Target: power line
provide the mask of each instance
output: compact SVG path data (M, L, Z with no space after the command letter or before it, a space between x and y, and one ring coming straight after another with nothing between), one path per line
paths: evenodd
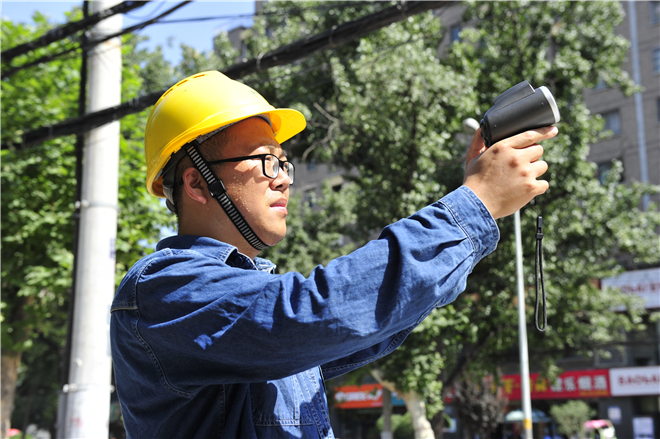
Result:
M309 11L335 9L342 7L353 6L362 2L353 1L347 4L337 5L338 4L305 8L295 7L290 9L266 12L259 12L248 14L239 14L215 16L195 17L161 21L156 24L169 24L193 22L211 21L220 20L226 20L242 18L248 18L266 16L280 16L290 14L296 14Z
M229 67L222 72L231 78L240 78L252 73L262 72L272 67L291 63L299 59L304 58L318 51L333 48L371 33L388 25L405 19L411 16L434 9L438 9L452 3L451 1L418 1L403 3L366 16L359 19L336 26L315 36L299 40L247 61ZM122 104L62 122L28 131L23 134L21 143L11 143L2 145L2 149L13 148L22 149L47 140L90 130L128 115L137 113L154 104L167 89L163 89L131 100Z
M54 60L66 54L76 51L80 48L84 51L92 48L104 42L117 37L140 30L155 22L161 18L166 16L174 12L192 1L184 1L164 12L156 17L125 29L119 32L104 37L100 39L82 43L81 46L75 46L52 55L47 55L19 66L15 67L3 72L1 76L5 78L9 77L21 70L46 62Z
M261 16L274 15L283 15L291 13L299 13L312 10L324 10L333 8L337 6L328 6L308 8L294 8L282 11L251 14L228 15L224 16L203 17L175 20L170 20L160 21L158 20L172 13L190 1L188 1L174 7L156 17L123 30L100 40L90 41L81 45L83 50L88 50L101 43L113 38L142 29L152 24L167 24L191 22L214 20ZM59 58L64 55L77 51L79 46L73 46L51 55L46 55L16 67L0 69L0 77L7 78L24 69L43 63L52 61Z
M440 8L451 2L447 1L420 1L411 3L404 2L353 21L336 26L320 34L297 41L268 53L232 66L222 72L233 78L241 78L249 74L263 71L272 67L288 64L318 51L338 46L371 33L388 25L402 20L414 15L434 9Z
M80 31L88 28L113 15L130 11L143 6L148 2L145 1L124 1L124 2L109 9L99 12L81 20L75 22L69 23L51 30L42 36L30 42L19 45L3 51L0 56L3 63L9 63L16 57L39 48L44 47L53 42L63 39Z
M126 13L124 15L135 20L143 20L150 16L154 16L166 3L167 2L157 2L156 5L155 9L153 11L149 12L142 16L136 16L132 14Z

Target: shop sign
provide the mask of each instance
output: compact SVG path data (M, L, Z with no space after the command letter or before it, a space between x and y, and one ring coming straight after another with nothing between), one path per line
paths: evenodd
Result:
M612 396L656 395L660 395L660 366L646 366L648 367L614 368L609 370Z
M610 396L610 391L608 369L589 370L569 371L562 374L552 383L545 379L540 379L538 373L530 374L531 395L531 399L560 399L583 398L605 397ZM502 378L504 392L509 400L521 400L521 388L522 390L520 375L504 375Z
M626 272L616 277L603 279L601 285L603 288L608 287L619 288L623 294L640 296L645 300L645 306L647 309L660 308L660 268L652 268L650 269L638 270Z
M653 417L637 417L633 419L633 429L634 439L655 439Z
M375 408L382 407L382 386L379 384L367 384L358 386L342 386L335 389L334 400L335 398L335 407L343 409ZM392 392L392 405L395 406L405 405L405 402L397 396L396 392Z

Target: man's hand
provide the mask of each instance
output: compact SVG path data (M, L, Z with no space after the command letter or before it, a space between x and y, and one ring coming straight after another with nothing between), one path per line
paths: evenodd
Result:
M467 156L466 173L464 185L468 187L478 196L495 219L510 215L525 205L535 197L547 191L549 185L547 181L536 179L547 171L548 167L547 163L541 160L543 149L537 142L551 138L557 135L558 131L557 127L546 127L525 132L503 140L486 149L482 139L480 129L476 132Z

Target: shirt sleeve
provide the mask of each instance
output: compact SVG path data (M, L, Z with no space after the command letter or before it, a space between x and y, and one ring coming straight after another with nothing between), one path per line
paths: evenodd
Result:
M308 278L296 272L277 275L228 267L209 257L199 257L183 250L156 260L144 268L136 285L139 320L134 326L137 334L156 362L161 363L165 379L178 388L188 389L214 383L259 382L281 378L324 364L324 372L334 376L385 355L401 344L409 332L435 307L449 304L464 290L467 277L478 261L495 249L499 234L496 224L482 203L469 188L461 187L439 201L384 229L379 238L350 254L314 269Z

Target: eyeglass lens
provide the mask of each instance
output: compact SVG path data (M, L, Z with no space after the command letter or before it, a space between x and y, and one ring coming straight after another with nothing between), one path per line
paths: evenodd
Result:
M276 156L272 155L266 155L264 162L264 172L267 177L272 178L276 178L278 175L280 167L281 162L283 166L283 171L289 176L290 180L290 184L293 184L294 178L295 169L292 163L288 162L280 161Z

